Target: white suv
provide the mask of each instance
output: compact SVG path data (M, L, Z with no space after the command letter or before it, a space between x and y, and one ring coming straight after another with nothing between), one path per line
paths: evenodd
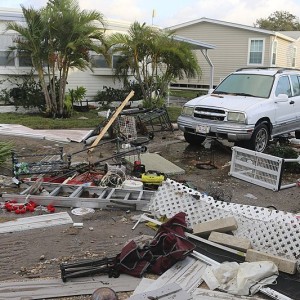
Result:
M264 152L269 140L276 136L295 131L298 139L300 134L297 130L300 130L300 70L279 68L244 68L232 73L228 76L212 91L207 95L196 98L189 101L183 107L182 112L177 121L180 130L184 131L184 136L187 142L191 144L198 144L203 142L207 136L224 139L237 144L259 152Z

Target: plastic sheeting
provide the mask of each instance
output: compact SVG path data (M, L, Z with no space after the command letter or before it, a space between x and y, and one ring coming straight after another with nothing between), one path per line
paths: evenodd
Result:
M227 262L223 263L217 267L208 267L205 272L203 278L211 290L218 289L236 295L252 296L259 291L261 287L275 283L278 275L279 274L277 266L272 262L268 261L261 261L259 262L253 262L249 263L247 262L239 264L235 262Z

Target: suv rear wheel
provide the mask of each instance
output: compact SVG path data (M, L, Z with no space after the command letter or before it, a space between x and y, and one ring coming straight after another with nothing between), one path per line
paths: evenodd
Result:
M259 124L255 129L249 142L249 148L255 151L260 152L264 152L268 144L269 138L269 132L268 128L266 124Z
M184 135L184 137L186 141L187 142L192 145L201 145L204 141L207 138L204 136L200 136L185 132Z

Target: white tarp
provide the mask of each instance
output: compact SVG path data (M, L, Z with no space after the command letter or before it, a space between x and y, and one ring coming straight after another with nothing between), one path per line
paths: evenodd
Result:
M277 266L272 262L268 261L262 261L258 262L246 262L240 264L236 262L226 262L214 267L207 267L203 277L203 279L211 290L218 289L234 295L238 295L251 296L258 292L263 286L269 285L275 282L278 275L279 274Z

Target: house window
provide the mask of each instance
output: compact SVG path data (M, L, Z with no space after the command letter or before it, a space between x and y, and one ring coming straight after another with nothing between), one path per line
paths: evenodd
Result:
M116 67L121 61L121 56L119 55L114 55L113 58L113 68L117 68Z
M109 68L109 67L103 55L91 55L91 63L93 68Z
M18 57L19 63L19 67L30 67L34 66L32 64L31 56L27 53L21 53L23 52L19 53Z
M277 41L273 41L272 54L272 61L271 63L274 67L276 65L277 49L277 43L278 45Z
M13 45L13 35L7 34L1 34L0 37L0 66L3 67L11 66L15 66L15 60L14 53L10 51L9 52L9 47Z
M297 53L296 49L297 51L296 47L293 47L292 50L292 67L295 67L296 65L296 54Z
M8 51L1 51L0 49L0 66L4 67L9 66L15 66L15 62L14 60L13 53L12 53Z
M248 64L262 65L263 63L263 58L264 44L264 40L262 39L251 39L249 45L249 55Z
M95 68L109 68L109 66L105 59L103 55L93 54L92 56L91 54L91 59L92 67ZM112 59L112 63L113 69L119 63L121 55L113 55Z

